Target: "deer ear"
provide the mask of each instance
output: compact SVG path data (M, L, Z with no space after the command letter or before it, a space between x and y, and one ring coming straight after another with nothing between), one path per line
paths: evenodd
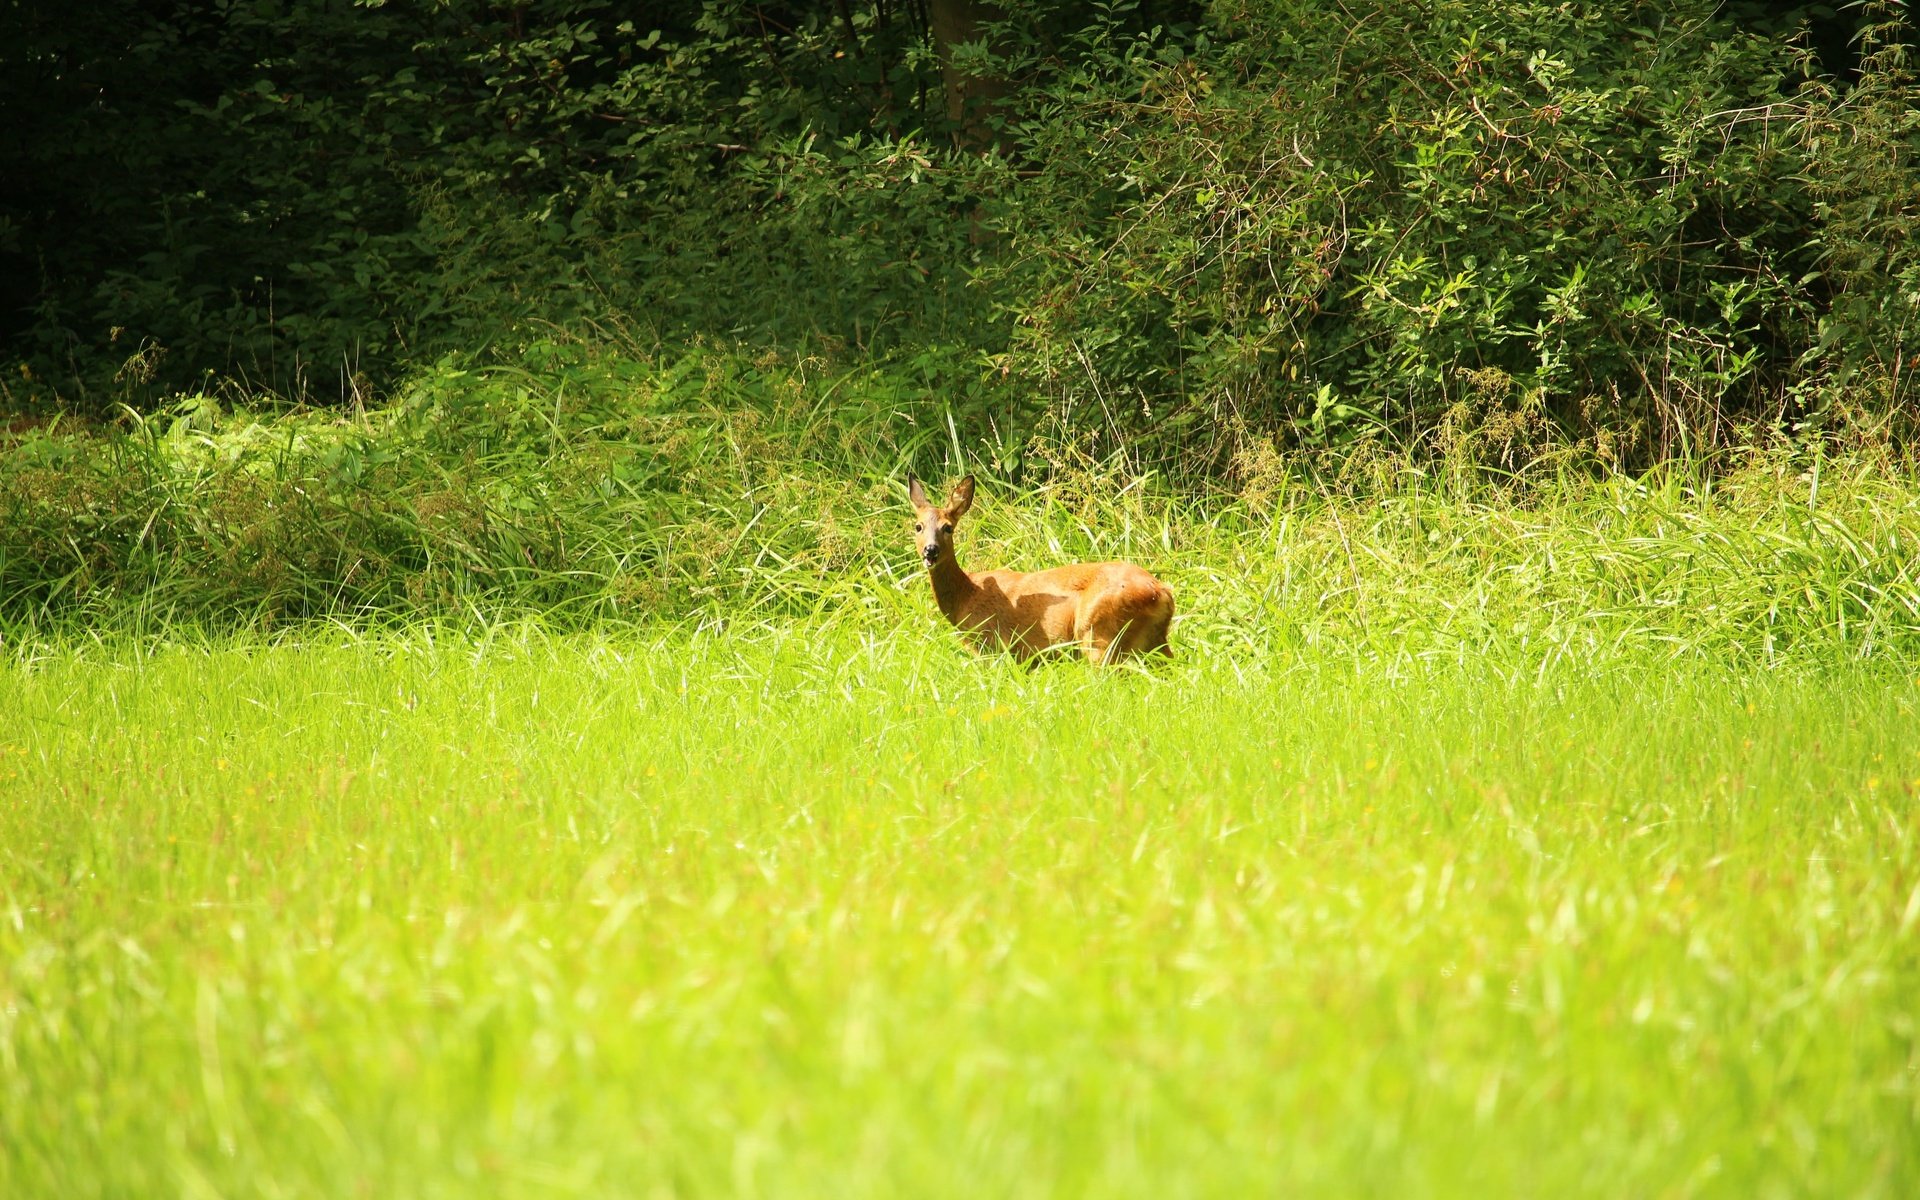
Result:
M947 514L950 519L957 520L969 510L974 499L975 481L973 475L968 475L953 488L948 501Z
M920 481L909 474L909 497L912 504L920 509L930 506Z

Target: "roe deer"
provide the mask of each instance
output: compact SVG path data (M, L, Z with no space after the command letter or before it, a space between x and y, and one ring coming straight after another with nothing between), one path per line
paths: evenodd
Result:
M1090 662L1104 663L1157 650L1171 658L1167 635L1174 608L1172 591L1143 568L1124 562L1082 563L1027 573L1001 569L971 574L958 566L953 547L954 528L972 506L975 484L971 474L954 487L944 507L931 504L919 481L909 476L909 495L915 510L917 545L928 570L937 605L950 622L987 647L1002 647L1023 661L1056 647L1078 646Z

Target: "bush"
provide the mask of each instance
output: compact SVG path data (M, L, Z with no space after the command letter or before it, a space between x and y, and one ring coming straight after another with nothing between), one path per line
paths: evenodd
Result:
M22 36L0 40L0 109L46 118L0 186L0 251L41 276L9 381L61 379L59 403L104 415L119 401L150 412L182 393L362 403L447 354L508 364L555 330L627 340L651 356L725 344L835 361L940 362L932 389L997 396L999 436L1213 473L1300 450L1518 470L1573 458L1629 469L1782 437L1905 441L1913 430L1904 351L1920 290L1911 228L1919 191L1904 23L1874 7L1852 78L1830 77L1772 4L1566 5L1534 0L1328 6L1301 0L1190 6L1122 1L1003 12L974 42L938 47L924 6L712 3L644 28L604 0L546 0L509 9L452 4L157 9L116 2L71 25L13 15ZM950 110L941 87L971 77L972 109Z
M1793 43L1734 30L1709 3L1654 9L1522 2L1349 8L1273 0L1221 10L1210 36L1189 48L1150 38L1087 48L1079 68L1050 79L1018 129L1026 159L1041 169L997 210L1015 250L988 272L1013 301L1011 368L1049 396L1063 425L1095 428L1106 440L1227 463L1246 434L1310 446L1384 435L1403 452L1521 465L1552 441L1580 440L1604 461L1631 464L1738 443L1760 428L1787 429L1832 401L1841 358L1904 336L1885 316L1903 265L1872 260L1863 230L1901 223L1914 173L1892 97L1912 94L1890 47L1866 60L1862 82L1844 99Z

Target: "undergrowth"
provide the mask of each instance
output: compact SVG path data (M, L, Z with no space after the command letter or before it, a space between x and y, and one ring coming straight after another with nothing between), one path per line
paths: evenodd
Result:
M493 621L536 614L559 627L672 618L736 622L810 617L879 631L930 618L906 530L904 476L980 475L983 499L960 547L966 566L1033 568L1074 559L1132 558L1169 580L1181 600L1176 644L1257 649L1328 643L1376 655L1471 653L1494 633L1517 634L1543 653L1589 654L1610 646L1660 644L1676 655L1913 654L1920 641L1920 487L1882 454L1833 457L1785 442L1635 477L1544 454L1532 475L1497 475L1463 461L1423 468L1386 446L1325 461L1254 446L1228 482L1145 472L1121 455L1094 459L1066 439L1009 437L1011 401L990 382L946 392L936 382L966 373L965 361L930 351L903 363L760 355L698 345L674 357L555 339L508 366L442 361L387 404L350 413L229 407L202 395L182 399L168 415L103 426L29 425L0 448L0 620L13 638L106 626L274 629L292 622L406 623L424 618Z

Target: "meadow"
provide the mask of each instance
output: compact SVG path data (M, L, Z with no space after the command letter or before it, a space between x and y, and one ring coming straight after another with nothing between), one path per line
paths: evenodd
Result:
M9 1196L1148 1196L1300 1195L1907 1196L1920 1184L1920 776L1912 493L1895 479L1831 474L1818 506L1795 474L1759 472L1737 487L1629 480L1505 504L1410 488L1396 497L1154 507L1146 490L1107 499L1101 524L1058 495L1000 491L961 544L975 565L1112 551L1155 565L1181 593L1175 660L1154 670L1023 667L962 651L913 572L904 511L884 500L845 515L891 533L830 578L762 554L752 589L685 616L580 623L534 618L304 622L252 630L175 624L11 629L0 679L0 1192Z
M1901 4L1105 0L1029 7L970 0L197 4L0 5L0 237L0 1200L625 1198L1920 1197L1920 419L1912 369L1920 291L1919 41ZM909 532L908 472L937 487L978 475L958 554L973 569L1130 559L1177 594L1172 660L1112 669L971 655L938 617Z

